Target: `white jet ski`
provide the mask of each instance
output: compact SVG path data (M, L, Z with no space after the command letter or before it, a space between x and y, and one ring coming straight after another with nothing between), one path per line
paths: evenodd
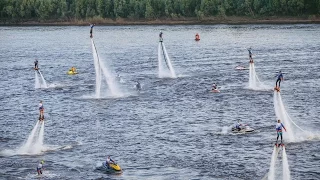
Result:
M255 130L251 128L246 124L242 124L238 127L241 129L235 128L237 127L232 127L232 132L235 133L247 133L252 132Z
M246 70L247 68L243 66L239 65L240 66L236 66L235 69L238 70Z

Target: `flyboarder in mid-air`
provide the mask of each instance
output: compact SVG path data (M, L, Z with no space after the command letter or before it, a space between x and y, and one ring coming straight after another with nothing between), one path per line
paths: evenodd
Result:
M281 124L280 118L277 122L276 126L277 136L276 146L278 141L279 136L281 136L281 146L282 144L282 138L283 140L282 133L282 127L286 132L286 129L282 123Z
M36 58L34 62L35 66L34 69L37 70L38 70L38 60Z
M39 103L39 110L40 114L39 117L39 121L45 120L44 119L44 108L41 100Z
M162 42L163 40L162 34L163 34L161 30L159 36L159 41Z
M250 61L248 62L253 63L252 53L252 49L250 48L248 49L247 49L249 53L249 59Z
M90 27L90 38L92 38L93 37L92 32L93 32L93 28L95 25L96 24L91 24Z
M279 93L280 89L280 84L282 80L283 82L283 75L281 71L279 71L278 75L274 76L277 77L276 85L275 90L277 90ZM278 87L278 83L279 81L279 85Z

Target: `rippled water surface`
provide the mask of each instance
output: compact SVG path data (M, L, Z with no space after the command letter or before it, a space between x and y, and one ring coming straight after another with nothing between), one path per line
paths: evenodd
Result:
M276 119L273 104L273 91L256 91L248 89L249 71L238 71L233 68L240 64L248 66L248 46L253 48L256 72L262 82L271 88L275 85L275 74L281 69L284 73L284 81L281 85L281 94L288 112L299 125L317 136L305 141L287 144L286 148L292 179L320 179L319 131L320 101L319 61L320 57L320 25L216 25L214 26L95 26L94 31L94 40L101 59L116 74L120 74L122 80L121 87L126 96L117 98L108 96L107 85L102 86L103 99L92 98L95 92L95 71L88 27L0 27L0 106L0 179L36 179L36 165L41 159L45 160L45 173L41 179L249 179L262 179L268 171L276 134L274 128ZM37 155L19 155L12 152L24 143L37 121L38 113L37 106L40 99L44 101L46 119L45 123L44 144L52 149ZM158 78L157 56L158 34L161 29L164 33L164 41L178 78ZM108 174L95 170L109 153L124 169L121 175ZM35 76L32 68L35 57L39 60L39 66L50 88L46 89L35 89ZM229 129L238 120L248 124L257 131L250 134L232 134ZM65 73L72 66L77 67L79 74L71 77ZM210 93L212 83L217 83L221 88L221 93ZM138 94L134 88L136 80L142 84L142 91ZM195 43L194 38L195 33L200 33L201 40Z

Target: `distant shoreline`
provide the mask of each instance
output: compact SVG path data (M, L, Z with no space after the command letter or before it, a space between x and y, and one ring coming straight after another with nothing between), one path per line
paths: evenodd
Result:
M218 17L213 17L203 18L200 20L196 18L165 18L153 20L149 20L145 19L137 20L120 18L116 19L110 19L94 18L83 20L74 20L64 21L54 20L40 21L32 20L17 22L8 21L0 20L0 26L86 26L92 23L99 25L110 26L115 26L138 25L214 25L223 24L230 25L253 24L320 24L320 17L311 16L313 17L265 17L261 18L239 17L228 17L224 18Z

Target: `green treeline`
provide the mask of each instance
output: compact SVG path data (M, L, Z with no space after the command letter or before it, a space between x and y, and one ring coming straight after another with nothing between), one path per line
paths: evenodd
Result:
M57 20L61 21L82 20L90 18L128 18L133 20L144 19L170 18L191 17L203 18L217 16L221 17L232 16L246 16L250 17L269 16L307 16L320 14L320 0L0 0L0 20L14 21L37 20Z

